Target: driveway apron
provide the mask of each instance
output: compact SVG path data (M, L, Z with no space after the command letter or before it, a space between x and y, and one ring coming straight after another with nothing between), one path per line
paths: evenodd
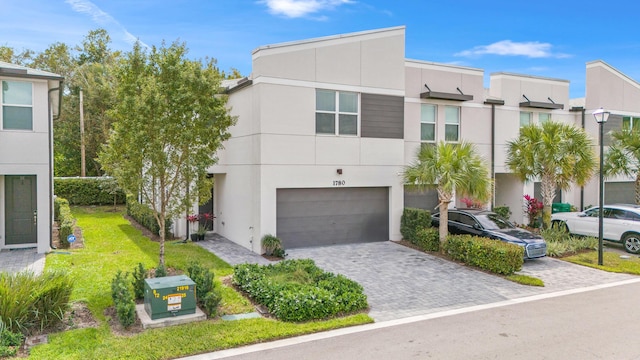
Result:
M526 261L520 273L544 280L545 287L521 285L487 273L406 247L391 241L379 242L292 249L287 249L288 259L312 258L318 266L326 271L344 275L362 285L367 296L370 307L369 315L376 321L384 321L497 302L541 294L621 281L635 276L610 273L573 264L551 258L544 258ZM214 233L205 241L196 243L233 265L241 263L270 263L266 259Z

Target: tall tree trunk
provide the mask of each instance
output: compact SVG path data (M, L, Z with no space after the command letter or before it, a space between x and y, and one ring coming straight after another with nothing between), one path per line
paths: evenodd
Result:
M541 191L543 204L542 225L544 229L549 228L551 220L552 204L556 191L555 182L552 176L544 174L541 180Z
M443 190L438 188L439 204L439 210L440 214L439 221L439 241L441 244L445 242L448 235L448 207L452 199L452 195L443 191Z
M160 239L159 261L159 265L163 267L165 266L165 239L166 235L165 230L165 224L166 220L164 216L162 215L161 214L159 223L160 227L159 231Z

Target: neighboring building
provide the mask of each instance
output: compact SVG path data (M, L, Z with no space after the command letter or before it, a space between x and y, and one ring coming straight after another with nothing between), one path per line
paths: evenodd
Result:
M0 81L2 88L0 95L0 192L0 249L35 247L39 253L48 252L51 246L53 195L52 171L53 158L52 139L53 118L58 116L60 110L62 77L58 75L11 64L0 61Z
M435 191L419 192L402 182L401 171L413 161L419 148L442 140L453 142L464 140L474 143L485 159L495 182L495 190L489 206L510 206L513 221L526 222L523 206L523 194L540 195L539 183L522 183L504 165L507 142L517 137L520 125L555 120L582 126L597 140L597 128L591 113L601 106L614 111L609 127L640 120L640 91L637 83L602 62L587 64L587 99L569 100L569 81L508 73L490 73L490 88L484 89L484 71L480 69L405 59L405 27L396 27L259 47L253 53L253 71L250 77L232 82L228 88L229 105L239 122L230 129L232 136L218 154L219 162L209 170L216 180L213 191L214 231L255 252L262 252L260 240L264 234L274 234L283 240L285 248L370 241L400 240L400 216L405 205L433 210L438 203ZM583 189L578 188L558 193L556 201L568 202L578 207L597 203L597 177ZM628 184L609 183L607 189L609 198L628 189ZM462 206L461 198L451 205Z

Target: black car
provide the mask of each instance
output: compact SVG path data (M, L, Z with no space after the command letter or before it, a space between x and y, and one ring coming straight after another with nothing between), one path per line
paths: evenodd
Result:
M529 259L543 257L546 255L546 242L541 236L515 226L507 220L496 213L487 210L467 209L452 209L448 211L448 230L450 234L467 234L499 240L523 246L525 250L525 258ZM432 223L435 227L439 226L440 220L439 214L432 215Z

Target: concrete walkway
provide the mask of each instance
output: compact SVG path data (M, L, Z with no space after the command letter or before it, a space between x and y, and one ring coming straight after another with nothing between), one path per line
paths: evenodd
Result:
M383 242L341 245L287 250L288 258L311 258L324 270L344 275L363 285L370 305L370 316L377 321L392 320L502 301L602 284L606 284L633 278L632 275L610 273L573 264L551 258L544 258L525 262L521 273L539 278L545 282L545 287L524 286L483 272L388 241ZM231 264L236 264L244 262L266 264L268 260L217 235L211 239L196 243Z
M15 273L25 271L30 271L36 274L40 274L43 272L45 263L45 254L38 254L35 248L31 248L27 249L4 250L0 251L0 272L8 272Z

